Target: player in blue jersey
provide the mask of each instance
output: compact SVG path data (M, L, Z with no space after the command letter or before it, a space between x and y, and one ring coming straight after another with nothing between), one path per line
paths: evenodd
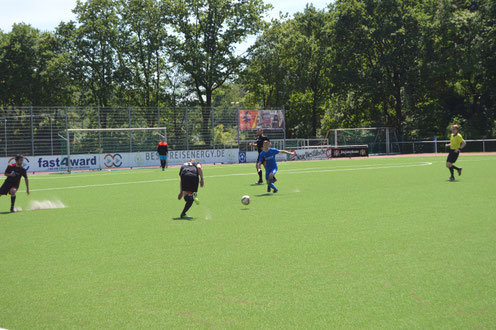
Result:
M267 192L270 192L272 188L274 193L277 193L278 191L274 184L274 177L278 169L276 159L276 155L280 153L291 155L293 155L293 153L289 151L283 150L279 150L275 148L269 148L271 144L270 141L264 141L263 145L263 149L260 155L260 161L264 164L266 172L266 179L268 186Z

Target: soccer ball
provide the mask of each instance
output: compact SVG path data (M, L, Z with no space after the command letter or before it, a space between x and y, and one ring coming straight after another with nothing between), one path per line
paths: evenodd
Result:
M243 197L242 195L241 201L243 205L249 205L250 201L250 197L248 195L244 195Z

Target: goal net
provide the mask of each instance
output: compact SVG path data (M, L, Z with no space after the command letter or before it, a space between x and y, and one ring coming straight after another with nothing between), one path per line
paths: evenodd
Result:
M369 150L369 154L388 154L399 153L400 150L395 128L387 127L378 127L376 128L356 128L334 129L329 130L326 137L328 140L330 145L337 146L362 145L367 145Z
M161 138L167 139L167 130L164 126L156 128L128 128L84 129L68 129L58 135L62 138L63 144L63 155L65 156L59 166L59 171L66 171L69 173L73 170L109 169L113 168L151 166L152 162L147 161L153 161L154 166L158 158L156 155L156 147Z

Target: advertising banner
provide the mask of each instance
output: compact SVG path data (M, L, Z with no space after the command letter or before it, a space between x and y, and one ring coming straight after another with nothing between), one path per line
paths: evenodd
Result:
M291 151L296 151L296 155L290 157L291 160L308 160L329 159L334 158L357 157L368 157L368 146L364 145L362 146L341 146L335 147L327 146L312 148L308 148L293 150Z
M119 169L120 168L139 167L160 166L159 158L156 152L137 152L135 153L118 153L96 154L72 155L70 158L71 170ZM170 151L168 155L168 165L180 165L192 158L202 163L238 163L239 149L216 149L213 150ZM36 156L34 157L25 157L23 166L29 172L67 171L68 158L65 156ZM0 167L6 168L8 164L14 163L14 157L5 157L0 159Z
M284 129L285 126L284 121L284 114L283 110L239 110L239 126L241 130L254 130L258 128L271 129Z

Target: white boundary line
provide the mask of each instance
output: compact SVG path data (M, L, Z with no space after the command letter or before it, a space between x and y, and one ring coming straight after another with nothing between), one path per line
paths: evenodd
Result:
M429 166L433 164L430 162L418 162L420 163L398 164L387 166L371 167L367 167L357 168L327 169L317 168L321 170L297 169L285 171L282 174L306 174L328 172L341 172L365 170L385 169L392 168L403 168L425 166ZM164 179L150 180L126 182L120 182L101 184L60 187L49 188L33 189L30 191L34 192L47 191L64 190L86 188L113 186L121 185L140 184L144 184L162 182L179 181L179 178L171 178L169 179ZM214 178L236 176L253 176L252 172L248 173L244 173L217 175L205 176L205 178Z

